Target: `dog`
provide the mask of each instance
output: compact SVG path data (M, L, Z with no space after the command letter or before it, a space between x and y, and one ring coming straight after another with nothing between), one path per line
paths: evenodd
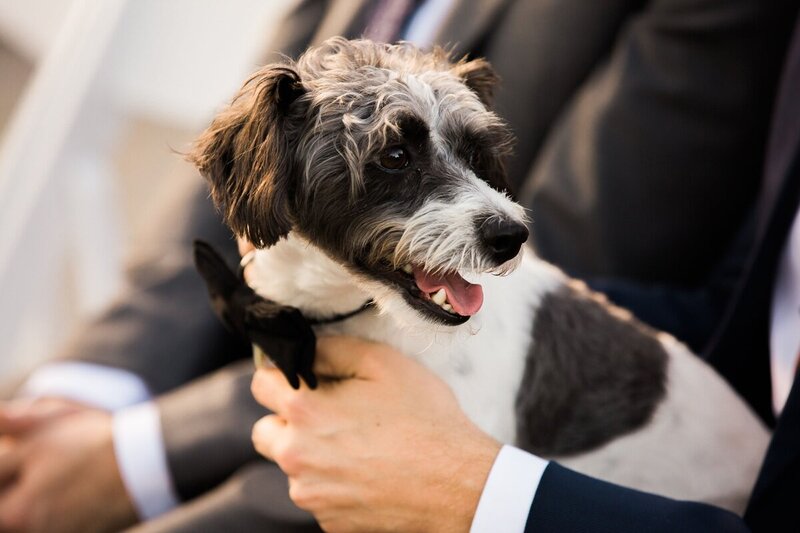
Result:
M527 212L511 198L503 164L514 142L507 126L491 109L492 92L498 80L490 65L483 59L453 61L443 48L424 52L407 43L391 45L333 37L294 60L266 66L253 75L197 141L190 157L210 184L212 199L233 231L258 247L250 265L252 293L245 297L301 311L319 335L346 334L388 344L425 364L449 384L469 418L494 437L594 477L669 497L708 502L742 514L768 444L768 430L720 376L673 337L655 331L537 256L528 246ZM298 387L298 377L282 367ZM301 374L313 387L314 375Z

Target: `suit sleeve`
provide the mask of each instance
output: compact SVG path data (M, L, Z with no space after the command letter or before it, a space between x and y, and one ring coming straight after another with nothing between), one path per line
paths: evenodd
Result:
M241 532L256 531L260 533L320 533L321 529L310 514L296 507L288 496L286 475L275 465L262 458L244 466L219 486L167 514L141 524L126 532L132 533L181 533L212 532Z
M652 533L703 533L714 531L737 533L750 531L742 519L730 512L701 503L678 501L626 488L583 475L551 462L543 474L529 513L525 533L558 533L566 531L577 531L596 533L614 533L646 531Z
M261 459L252 445L251 434L253 424L269 412L253 400L250 390L253 368L253 361L245 360L226 367L157 399L156 404L159 410L167 464L175 490L181 500L189 500L222 482L244 464Z
M668 332L687 344L698 355L705 351L723 316L740 281L745 274L751 252L755 245L755 217L752 211L724 256L701 285L691 287L675 285L643 283L621 278L596 278L585 280L593 289L605 293L612 302L633 312L638 318L656 329Z
M211 310L205 288L193 265L192 242L198 238L208 241L224 254L232 265L238 261L236 244L230 231L222 223L209 199L204 179L197 177L184 179L186 187L169 202L151 225L152 231L139 247L126 272L126 285L113 304L99 317L85 326L61 355L64 359L81 361L128 370L142 378L152 394L157 395L249 354L250 348L226 332ZM329 3L325 0L302 0L293 8L279 27L265 55L265 61L279 61L279 52L291 56L297 56L310 42Z
M162 214L154 219L151 232L127 268L125 287L105 312L85 326L61 354L61 359L112 367L131 372L142 379L151 393L157 396L191 379L246 355L248 347L225 331L211 309L203 282L195 270L192 258L192 241L197 238L206 240L225 252L230 262L235 263L238 256L235 241L229 230L223 226L211 203L203 180L198 176L194 179L185 179L185 185L164 207Z
M606 276L685 284L700 284L724 253L757 193L775 87L797 7L797 2L683 0L642 3L641 9L630 16L621 28L606 60L598 63L560 115L518 194L521 201L535 216L534 240L540 256L580 278Z

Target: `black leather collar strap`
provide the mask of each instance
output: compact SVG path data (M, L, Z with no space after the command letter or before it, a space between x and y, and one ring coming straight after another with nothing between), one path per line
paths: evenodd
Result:
M363 312L374 306L375 302L370 299L363 304L358 308L350 312L339 314L324 318L306 318L307 322L312 326L319 325L326 325L346 320ZM256 249L252 249L241 257L237 273L240 280L245 281L244 276L244 270L255 258Z
M325 325L343 321L360 314L374 306L375 304L374 300L370 299L355 310L345 313L323 318L306 318L307 322L312 326L319 325Z

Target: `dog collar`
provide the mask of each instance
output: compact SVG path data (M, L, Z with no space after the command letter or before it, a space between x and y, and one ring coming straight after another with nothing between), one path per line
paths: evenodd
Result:
M375 305L374 300L370 299L355 310L325 318L305 318L310 325L325 325L333 323L340 322L362 313Z
M375 305L374 300L370 299L356 309L352 311L323 318L312 318L306 317L306 321L312 326L319 325L325 325L343 321L359 314L367 310ZM238 277L244 282L244 270L255 258L256 249L252 249L243 255L238 266Z

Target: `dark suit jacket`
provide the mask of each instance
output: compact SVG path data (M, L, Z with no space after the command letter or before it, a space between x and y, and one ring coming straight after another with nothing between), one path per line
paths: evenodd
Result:
M682 282L702 279L739 223L756 185L772 91L791 13L798 9L789 2L685 0L617 0L602 2L522 0L461 0L446 22L437 41L454 44L456 52L487 56L504 80L496 98L497 111L509 121L519 139L509 176L519 187L521 200L532 208L539 253L577 273ZM142 376L158 400L169 465L178 493L187 500L197 497L178 523L173 515L149 525L153 530L178 531L221 520L284 531L291 526L275 526L266 512L285 518L286 499L242 503L240 487L274 476L250 448L250 426L264 412L249 398L249 367L235 363L249 356L246 348L226 334L208 308L204 289L191 264L190 241L200 236L235 257L235 244L210 207L199 177L197 187L165 214L161 233L153 236L154 250L139 256L130 272L128 288L105 314L82 331L63 356L124 368ZM294 56L310 44L336 34L358 35L363 0L304 0L284 24L272 48Z
M800 18L798 18L794 38L775 115L755 229L757 241L747 268L722 326L707 355L708 359L774 428L774 434L743 521L728 513L708 506L670 500L626 489L586 477L553 464L546 469L531 509L526 531L540 533L551 531L681 531L686 532L731 531L800 532L800 517L797 505L800 492L800 376L796 380L785 408L777 422L772 414L768 339L771 301L779 258L786 244L791 226L800 206L800 45Z
M522 203L531 209L535 230L532 234L539 255L580 277L619 277L679 284L704 284L710 269L717 265L735 236L757 191L765 139L776 81L797 5L789 0L766 2L755 0L668 0L664 1L616 0L597 2L522 0L460 0L437 36L437 42L455 44L455 53L487 57L503 80L495 98L495 110L509 122L519 142L508 169ZM365 0L331 1L328 13L311 41L315 43L337 32L356 36L360 31L358 10Z

